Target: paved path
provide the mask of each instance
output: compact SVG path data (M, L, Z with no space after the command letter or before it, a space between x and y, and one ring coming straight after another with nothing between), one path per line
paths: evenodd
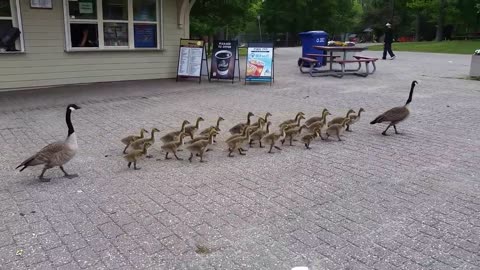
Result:
M480 269L480 187L479 82L462 79L468 74L469 56L398 52L396 60L379 62L377 73L370 77L314 78L298 72L296 65L299 48L276 50L276 83L272 86L223 83L159 81L112 83L0 94L0 227L0 269L290 269L295 266L307 266L314 269ZM308 152L297 142L295 147L285 146L283 152L270 155L264 149L252 148L243 157L228 158L222 139L226 138L228 127L244 119L248 111L261 115L271 111L274 125L302 110L309 116L320 112L325 106L336 115L343 115L349 108L366 110L364 117L342 141L314 142ZM207 155L205 164L165 160L158 144L152 152L155 158L140 162L141 171L129 170L121 156L122 146L119 139L140 129L158 127L162 133L179 128L182 120L194 121L198 115L208 120L202 126L213 124L219 115L225 117L218 145ZM74 113L73 119L79 138L80 154L65 167L69 172L81 174L77 179L63 179L60 170L53 169L46 173L54 179L49 183L41 183L34 179L42 169L38 167L19 173L14 167L45 144L65 137L64 106L71 102L77 103L84 108ZM420 81L412 101L412 116L398 127L402 135L380 136L385 126L372 126L367 123L384 110L405 103L412 79ZM187 157L185 150L180 156Z

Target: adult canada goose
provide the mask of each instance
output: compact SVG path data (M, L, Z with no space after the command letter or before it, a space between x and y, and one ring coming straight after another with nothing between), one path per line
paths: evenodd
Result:
M160 140L164 143L166 143L171 142L176 140L180 134L185 132L186 125L191 123L187 120L182 121L182 125L180 131L176 131L170 132L161 137Z
M333 124L327 128L326 133L327 139L332 135L336 135L339 141L342 141L340 137L345 128L345 125L351 121L349 118L344 118L341 124Z
M139 136L135 135L131 135L123 138L122 140L121 138L121 142L126 145L123 151L123 154L125 154L128 147L132 142L139 139L143 139L144 137L144 133L148 133L148 131L143 128L142 128Z
M321 116L315 116L310 118L305 121L305 123L307 126L312 124L313 123L318 121L322 121L326 122L326 116L331 115L331 113L325 108L322 112Z
M270 149L269 149L268 153L273 153L272 150L273 146L274 147L279 150L281 150L281 148L275 145L276 142L281 139L283 140L285 137L285 128L283 127L280 128L280 133L272 133L265 135L262 139L262 140L265 144L270 145Z
M396 128L396 124L404 120L409 116L410 112L407 106L409 105L409 104L412 100L413 93L415 85L419 83L415 80L411 82L411 87L408 99L405 105L400 107L395 107L387 111L380 115L371 122L369 124L373 124L385 122L390 122L386 129L382 132L382 135L387 136L386 131L392 126L393 126L395 130L395 134L399 134Z
M318 128L312 133L311 133L304 135L301 139L301 140L305 145L306 149L311 149L310 144L316 137L320 136L320 128Z
M349 118L349 115L353 113L354 113L356 112L352 109L349 109L345 117L336 117L332 119L332 120L328 122L328 126L330 126L334 124L340 124L345 120L343 119Z
M195 125L190 125L185 127L185 133L191 137L192 140L196 131L198 130L199 126L199 122L205 120L202 117L198 117Z
M304 118L305 114L302 112L298 112L295 117L294 119L291 119L283 121L279 126L280 127L287 125L296 123L301 116L303 116L303 119L306 119Z
M249 112L247 116L247 122L245 123L240 123L232 127L229 131L230 133L234 135L234 134L238 134L242 132L244 130L245 126L249 126L251 123L251 116L253 116L255 115L251 112Z
M45 178L44 174L47 170L58 166L63 172L65 177L70 179L79 176L76 174L68 174L62 167L74 157L78 150L77 138L71 120L71 112L81 108L75 104L69 104L66 109L66 122L68 129L68 135L65 140L52 143L44 147L38 152L21 163L16 169L21 167L20 172L27 168L27 167L39 165L45 165L39 177L40 181L45 182L49 182L51 178Z
M143 146L142 150L134 150L125 155L124 158L129 163L127 164L128 168L130 168L132 163L134 164L134 170L138 170L142 168L136 166L137 161L143 156L146 155L147 151L147 148L151 146L152 144L151 142L147 142L143 144Z
M351 121L347 124L346 132L347 131L351 131L350 128L350 126L359 121L361 116L361 113L366 111L362 108L360 108L358 112L358 114L354 113L350 114L349 117Z
M165 160L172 159L168 157L168 154L171 153L174 155L177 160L183 160L176 155L176 153L178 150L178 148L182 146L184 142L184 138L187 134L182 132L179 136L177 140L177 141L168 142L161 146L161 150L162 149L167 152L166 153Z
M187 146L186 148L191 154L188 161L192 162L192 159L194 155L200 156L200 162L204 162L203 160L203 156L204 154L207 150L208 145L213 144L213 137L217 134L219 134L214 130L212 130L207 140L199 140L192 144Z

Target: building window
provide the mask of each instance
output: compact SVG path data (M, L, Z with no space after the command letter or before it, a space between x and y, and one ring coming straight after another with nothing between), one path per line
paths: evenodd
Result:
M143 49L147 48L156 49L160 48L159 36L160 28L161 0L64 0L66 23L66 35L67 33L66 45L67 51L86 50L133 49Z
M20 51L23 52L24 50L22 27L21 18L19 10L19 5L18 0L0 0L0 53Z

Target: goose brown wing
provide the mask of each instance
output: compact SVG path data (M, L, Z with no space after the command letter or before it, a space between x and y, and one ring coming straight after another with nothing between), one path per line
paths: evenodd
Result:
M409 110L405 107L403 106L401 107L395 107L387 111L383 114L382 115L382 121L387 121L392 122L401 121L405 119L409 114Z
M60 153L65 150L65 146L64 142L55 142L48 145L43 148L38 152L23 162L22 162L21 166L25 165L29 166L33 166L43 164L47 164L51 163L52 159L55 159L58 155Z

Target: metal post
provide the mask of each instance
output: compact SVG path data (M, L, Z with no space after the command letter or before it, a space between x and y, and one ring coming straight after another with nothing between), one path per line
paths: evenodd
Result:
M262 41L263 43L261 28L261 17L259 14L257 17L258 21L259 31L260 37L260 41Z

